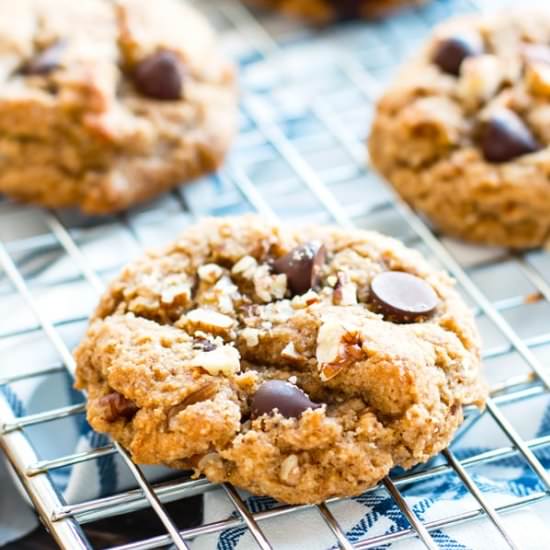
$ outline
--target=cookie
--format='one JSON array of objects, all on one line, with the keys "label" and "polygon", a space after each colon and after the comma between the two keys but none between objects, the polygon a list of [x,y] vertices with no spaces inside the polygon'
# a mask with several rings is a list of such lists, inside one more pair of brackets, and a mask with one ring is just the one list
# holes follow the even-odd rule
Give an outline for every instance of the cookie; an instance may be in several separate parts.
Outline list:
[{"label": "cookie", "polygon": [[446,447],[463,418],[463,405],[484,403],[485,389],[479,378],[480,363],[478,335],[470,312],[446,275],[433,269],[420,255],[395,240],[373,232],[317,227],[289,231],[253,216],[238,218],[207,219],[189,228],[175,243],[127,267],[106,292],[76,353],[78,388],[88,392],[87,416],[94,429],[107,433],[129,450],[135,462],[193,469],[214,482],[228,481],[257,494],[268,495],[286,503],[314,503],[332,497],[358,494],[384,477],[393,466],[412,467]]},{"label": "cookie", "polygon": [[403,8],[423,4],[427,0],[299,0],[247,0],[250,4],[262,7],[275,8],[291,16],[295,16],[316,24],[324,24],[334,21],[343,21],[362,17],[367,18],[377,18],[389,15]]},{"label": "cookie", "polygon": [[437,28],[418,57],[405,66],[395,82],[380,99],[369,141],[371,163],[395,188],[408,203],[424,214],[442,231],[472,241],[514,248],[536,247],[546,242],[550,235],[550,43],[550,10],[538,12],[529,11],[472,16],[451,21]]},{"label": "cookie", "polygon": [[177,0],[146,2],[139,0],[0,0],[0,11],[11,14],[0,21],[0,80],[0,191],[16,199],[51,207],[77,206],[87,213],[111,213],[150,198],[178,184],[215,169],[222,161],[231,141],[236,124],[236,96],[234,71],[217,50],[215,37],[207,22],[192,8]]}]

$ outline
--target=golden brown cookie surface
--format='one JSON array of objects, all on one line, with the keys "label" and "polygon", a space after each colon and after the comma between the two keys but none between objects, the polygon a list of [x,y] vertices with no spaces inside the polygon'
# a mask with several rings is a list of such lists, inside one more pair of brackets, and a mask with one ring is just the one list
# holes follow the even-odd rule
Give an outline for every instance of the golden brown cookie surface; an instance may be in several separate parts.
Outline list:
[{"label": "golden brown cookie surface", "polygon": [[332,496],[357,495],[383,478],[394,465],[408,467],[426,460],[447,445],[461,421],[463,404],[484,402],[485,389],[479,378],[479,344],[473,318],[446,275],[434,270],[415,252],[392,239],[370,232],[318,227],[289,232],[253,217],[205,220],[190,228],[172,245],[126,268],[105,294],[92,321],[87,335],[76,352],[78,387],[88,391],[88,419],[96,430],[106,432],[129,449],[135,462],[191,468],[215,482],[228,481],[254,492],[292,503],[319,502]]},{"label": "golden brown cookie surface", "polygon": [[215,37],[206,21],[191,8],[176,0],[145,2],[138,0],[0,0],[0,11],[11,14],[0,22],[0,80],[0,191],[17,199],[53,207],[78,206],[89,213],[107,213],[125,208],[214,169],[221,163],[234,132],[236,113],[235,73],[217,50]]},{"label": "golden brown cookie surface", "polygon": [[419,56],[405,67],[396,82],[386,92],[379,103],[369,142],[372,163],[410,204],[425,214],[443,231],[473,241],[519,248],[540,246],[550,237],[550,134],[548,127],[550,108],[550,10],[539,12],[528,11],[457,19],[438,28]]}]

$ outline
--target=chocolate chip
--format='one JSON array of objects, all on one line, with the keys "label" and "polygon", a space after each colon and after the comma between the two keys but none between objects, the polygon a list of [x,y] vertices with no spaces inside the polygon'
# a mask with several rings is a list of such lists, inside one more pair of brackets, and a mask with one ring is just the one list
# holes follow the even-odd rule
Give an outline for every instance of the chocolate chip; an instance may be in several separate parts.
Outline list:
[{"label": "chocolate chip", "polygon": [[275,272],[286,274],[287,278],[288,286],[294,295],[301,295],[319,284],[320,276],[320,272],[326,258],[326,248],[319,241],[313,241],[297,247],[292,250],[286,255],[274,261],[273,266]]},{"label": "chocolate chip", "polygon": [[420,321],[432,315],[437,307],[439,300],[433,288],[424,280],[409,273],[394,271],[388,271],[375,276],[371,283],[370,302],[372,306],[388,320],[398,323],[407,323]]},{"label": "chocolate chip", "polygon": [[483,51],[483,47],[479,38],[475,35],[465,35],[467,34],[450,37],[440,42],[433,57],[433,61],[443,72],[453,75],[458,76],[462,62],[468,57],[480,55]]},{"label": "chocolate chip", "polygon": [[283,416],[287,418],[298,418],[302,413],[308,409],[318,409],[322,405],[312,402],[306,394],[297,386],[288,382],[276,380],[263,382],[252,399],[251,412],[251,416],[253,419],[276,410]]},{"label": "chocolate chip", "polygon": [[168,51],[159,51],[150,55],[144,59],[136,66],[133,76],[135,85],[139,92],[148,97],[161,100],[179,100],[182,96],[184,72],[184,67],[180,59],[175,53]]},{"label": "chocolate chip", "polygon": [[507,109],[501,109],[494,112],[490,118],[483,125],[481,135],[481,148],[484,156],[487,161],[497,163],[506,162],[523,155],[535,152],[539,149],[539,146],[529,129],[523,122],[518,115]]},{"label": "chocolate chip", "polygon": [[104,410],[104,417],[107,422],[113,422],[121,418],[130,419],[135,415],[138,409],[134,402],[117,392],[113,392],[103,397],[99,400],[99,404]]},{"label": "chocolate chip", "polygon": [[60,67],[61,56],[66,46],[66,41],[61,40],[51,45],[37,54],[33,59],[29,60],[27,64],[22,67],[21,73],[25,75],[45,75]]},{"label": "chocolate chip", "polygon": [[333,8],[337,15],[338,21],[346,21],[358,18],[361,14],[361,0],[332,0]]}]

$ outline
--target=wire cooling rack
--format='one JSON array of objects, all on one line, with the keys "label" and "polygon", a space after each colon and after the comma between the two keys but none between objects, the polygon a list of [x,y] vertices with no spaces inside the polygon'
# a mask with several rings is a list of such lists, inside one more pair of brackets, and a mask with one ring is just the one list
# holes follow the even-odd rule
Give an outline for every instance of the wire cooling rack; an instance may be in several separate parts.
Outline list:
[{"label": "wire cooling rack", "polygon": [[[290,223],[319,222],[374,228],[402,239],[452,274],[476,313],[485,341],[484,356],[492,391],[484,413],[502,432],[502,445],[460,458],[450,449],[424,467],[390,476],[378,488],[387,491],[408,523],[400,530],[351,542],[327,503],[316,506],[340,548],[371,548],[416,536],[429,548],[438,548],[432,534],[437,530],[484,517],[496,528],[495,537],[512,548],[522,548],[505,527],[504,514],[539,502],[550,496],[550,475],[538,457],[539,450],[550,447],[550,434],[527,439],[507,412],[508,405],[550,395],[550,370],[543,365],[550,360],[550,255],[543,250],[515,256],[498,249],[472,249],[437,236],[406,206],[399,202],[367,167],[364,139],[376,97],[398,63],[422,41],[435,23],[453,14],[480,9],[472,0],[441,0],[383,22],[350,24],[318,32],[272,15],[259,16],[234,0],[195,1],[219,29],[228,51],[240,61],[242,85],[240,136],[229,161],[219,174],[178,190],[156,202],[123,215],[107,219],[85,219],[74,213],[47,211],[0,201],[0,303],[4,314],[0,320],[0,350],[5,368],[0,369],[0,390],[23,381],[52,377],[75,370],[70,350],[85,330],[85,321],[105,283],[128,260],[141,253],[141,248],[167,240],[198,216],[237,214],[252,211]],[[261,549],[272,548],[262,524],[308,507],[282,506],[254,513],[231,485],[222,486],[237,512],[229,518],[181,530],[163,503],[212,490],[207,480],[182,477],[158,484],[150,483],[121,447],[108,441],[94,450],[79,453],[65,448],[60,437],[58,456],[41,457],[39,439],[43,425],[83,416],[82,396],[75,404],[52,403],[46,410],[21,411],[0,391],[0,444],[46,527],[61,547],[68,549],[91,548],[82,526],[102,519],[150,507],[161,521],[163,533],[116,547],[124,550],[166,547],[187,548],[193,538],[239,526],[246,527]],[[119,454],[135,478],[135,489],[76,503],[65,502],[55,476],[70,466]],[[409,502],[405,490],[416,482],[430,479],[452,472],[474,498],[475,507],[430,522],[422,521]],[[538,489],[504,504],[493,505],[471,473],[473,468],[515,456],[522,458],[536,476]],[[466,425],[476,423],[480,417],[470,411]],[[16,361],[19,367],[15,376],[8,366]]]}]

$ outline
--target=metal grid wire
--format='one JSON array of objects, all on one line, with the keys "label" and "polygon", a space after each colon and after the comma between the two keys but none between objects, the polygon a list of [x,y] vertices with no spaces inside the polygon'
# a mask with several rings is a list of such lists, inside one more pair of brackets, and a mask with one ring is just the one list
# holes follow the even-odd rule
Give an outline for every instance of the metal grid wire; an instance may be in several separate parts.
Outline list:
[{"label": "metal grid wire", "polygon": [[[416,536],[429,548],[438,548],[432,536],[433,531],[486,516],[510,548],[522,548],[503,525],[502,515],[550,496],[550,475],[535,454],[550,443],[550,434],[534,439],[524,439],[503,410],[509,404],[550,395],[550,371],[542,365],[541,353],[550,345],[550,304],[550,255],[542,251],[514,256],[498,250],[482,256],[475,266],[463,265],[458,245],[436,236],[421,219],[389,193],[365,165],[364,132],[383,82],[399,62],[428,33],[433,24],[453,13],[478,9],[472,0],[436,0],[432,5],[382,23],[359,23],[318,33],[273,17],[258,17],[237,1],[195,2],[213,20],[242,67],[243,90],[240,137],[231,158],[219,175],[175,192],[156,203],[110,220],[75,220],[63,213],[27,208],[0,201],[0,218],[7,220],[7,230],[0,225],[0,264],[5,275],[0,280],[0,298],[8,307],[18,299],[33,316],[0,323],[0,342],[39,332],[53,347],[59,361],[42,366],[35,354],[28,368],[16,375],[0,371],[0,387],[68,370],[72,376],[75,366],[64,331],[75,324],[81,330],[91,305],[119,264],[95,265],[88,253],[89,247],[134,249],[153,243],[160,225],[185,226],[194,216],[239,213],[256,210],[269,219],[282,218],[286,223],[316,221],[380,229],[421,250],[455,277],[483,327],[491,327],[484,351],[484,360],[519,361],[524,367],[493,380],[486,412],[501,430],[505,441],[500,447],[459,460],[451,450],[443,451],[440,462],[384,479],[382,484],[410,525],[386,535],[370,536],[353,545],[327,504],[316,506],[341,549],[370,548]],[[63,454],[56,458],[41,459],[29,434],[33,427],[83,414],[84,404],[56,406],[34,414],[19,414],[0,393],[1,445],[44,523],[62,548],[91,548],[81,525],[151,506],[164,527],[164,534],[116,547],[135,550],[171,546],[185,549],[192,538],[244,525],[262,550],[272,547],[261,526],[265,521],[312,506],[282,506],[254,514],[231,485],[222,485],[237,514],[229,518],[180,531],[162,503],[203,493],[214,487],[206,481],[183,478],[152,485],[120,446],[111,442],[87,452]],[[74,504],[66,503],[52,476],[57,470],[119,453],[135,478],[137,488]],[[471,509],[424,523],[412,509],[401,487],[453,472],[478,503]],[[521,456],[534,472],[543,489],[493,507],[468,470],[512,456]],[[57,318],[47,307],[47,292],[63,297],[66,287],[77,284],[85,304]],[[73,267],[71,273],[40,280],[39,273],[62,254]],[[10,235],[11,219],[27,216],[34,230]],[[510,278],[506,292],[495,295],[491,282],[498,275]],[[517,321],[519,309],[533,322]],[[113,231],[129,240],[113,241]],[[469,421],[480,419],[470,410]]]}]

